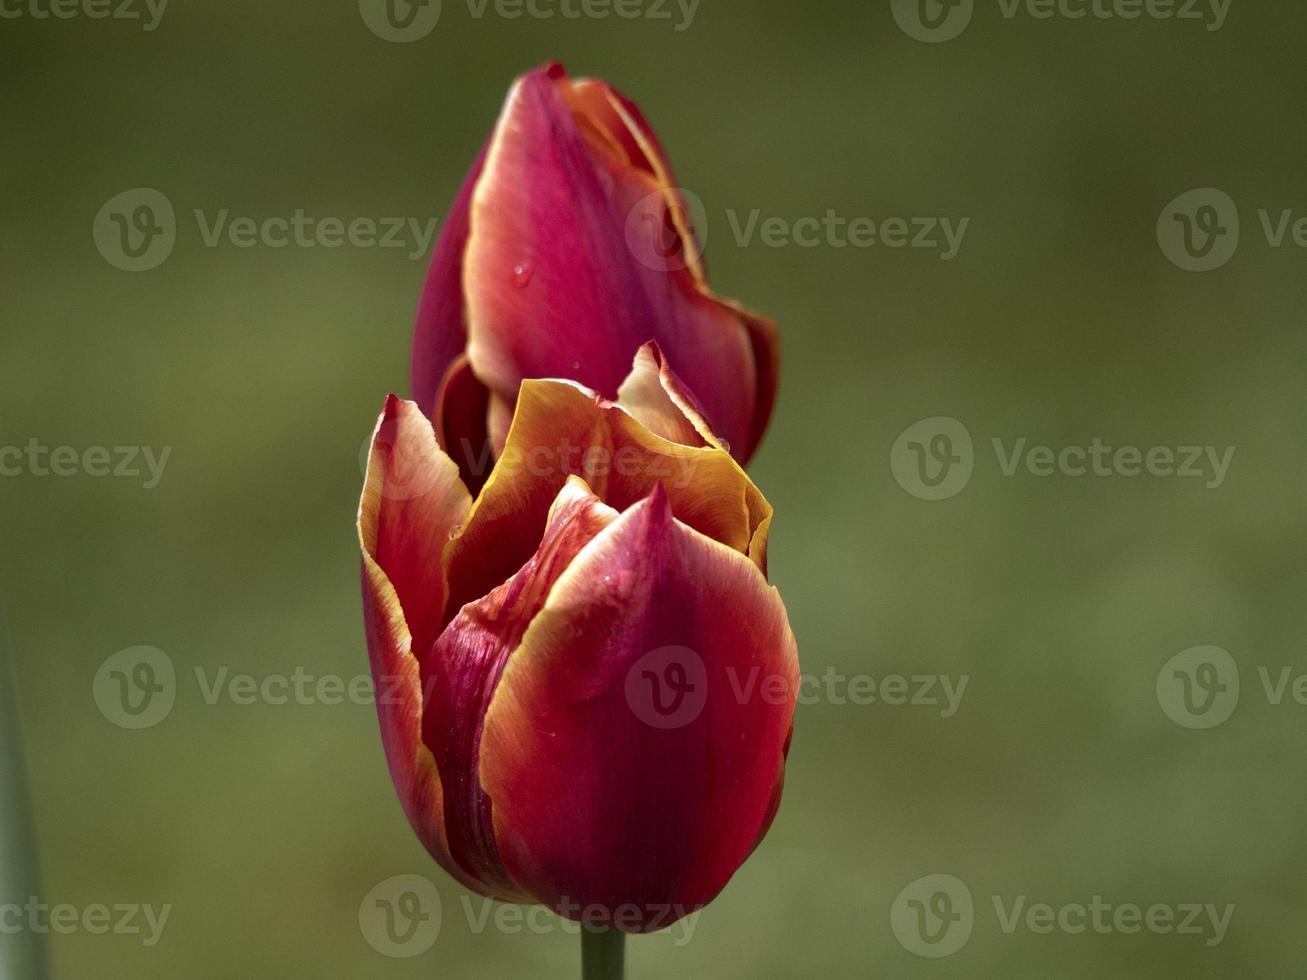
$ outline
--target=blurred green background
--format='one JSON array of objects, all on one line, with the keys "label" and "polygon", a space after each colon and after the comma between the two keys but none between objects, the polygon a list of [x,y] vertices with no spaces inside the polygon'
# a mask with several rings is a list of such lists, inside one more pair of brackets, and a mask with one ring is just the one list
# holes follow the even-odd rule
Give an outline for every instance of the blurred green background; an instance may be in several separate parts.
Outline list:
[{"label": "blurred green background", "polygon": [[[428,37],[394,44],[371,32],[355,3],[173,0],[150,32],[138,20],[38,19],[10,0],[0,24],[2,346],[0,352],[0,445],[173,447],[162,480],[19,475],[0,478],[0,585],[16,661],[46,901],[173,905],[161,942],[84,932],[48,937],[54,977],[577,977],[576,937],[478,931],[400,814],[369,705],[207,703],[196,675],[366,674],[354,525],[361,446],[388,390],[406,391],[410,325],[426,264],[403,249],[206,246],[193,216],[440,217],[518,73],[549,58],[609,79],[644,106],[686,186],[704,199],[714,287],[778,318],[785,340],[782,397],[753,475],[776,507],[771,560],[809,674],[969,676],[960,708],[819,701],[800,708],[785,802],[772,834],[696,926],[631,942],[632,978],[1298,976],[1305,957],[1307,706],[1266,696],[1258,671],[1307,670],[1303,421],[1307,414],[1307,250],[1269,245],[1256,212],[1307,214],[1302,113],[1307,14],[1296,6],[1234,0],[1224,21],[1006,16],[997,0],[980,0],[960,37],[928,44],[898,27],[889,3],[705,0],[687,19],[509,19],[450,0]],[[1237,447],[1226,480],[1004,475],[990,442]],[[992,896],[1003,902],[1235,905],[1221,943],[1196,935],[1005,931]],[[758,217],[970,218],[956,258],[912,247],[774,246],[731,230]],[[439,940],[413,959],[384,957],[365,941],[357,910],[373,886],[401,873],[430,877],[445,908]],[[91,226],[106,201],[139,186],[159,189],[177,209],[177,247],[156,269],[124,273],[98,253]],[[1157,674],[1180,651],[1207,643],[1229,650],[1243,679],[1239,707],[1223,725],[1190,731],[1161,710]],[[1241,242],[1228,264],[1207,273],[1184,272],[1158,247],[1157,218],[1179,193],[1219,187],[1239,206]],[[971,482],[948,501],[922,500],[895,481],[890,451],[908,425],[936,415],[958,419],[975,440]],[[105,659],[140,644],[164,651],[177,672],[176,706],[157,726],[132,731],[109,723],[91,693]],[[971,940],[946,958],[921,958],[890,927],[896,895],[926,874],[956,875],[976,904]]]}]

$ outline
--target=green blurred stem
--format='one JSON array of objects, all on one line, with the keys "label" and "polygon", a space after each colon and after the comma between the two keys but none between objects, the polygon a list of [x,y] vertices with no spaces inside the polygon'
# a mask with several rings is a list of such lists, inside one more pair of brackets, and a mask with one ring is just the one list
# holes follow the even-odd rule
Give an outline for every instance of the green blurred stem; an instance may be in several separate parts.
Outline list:
[{"label": "green blurred stem", "polygon": [[[30,898],[36,895],[35,846],[28,808],[25,766],[14,669],[10,659],[3,610],[0,610],[0,905],[14,904],[25,908]],[[30,928],[15,934],[0,936],[0,980],[42,980],[45,974],[40,937]]]},{"label": "green blurred stem", "polygon": [[616,930],[604,929],[593,932],[590,926],[581,929],[582,947],[583,980],[621,980],[624,976],[625,934]]}]

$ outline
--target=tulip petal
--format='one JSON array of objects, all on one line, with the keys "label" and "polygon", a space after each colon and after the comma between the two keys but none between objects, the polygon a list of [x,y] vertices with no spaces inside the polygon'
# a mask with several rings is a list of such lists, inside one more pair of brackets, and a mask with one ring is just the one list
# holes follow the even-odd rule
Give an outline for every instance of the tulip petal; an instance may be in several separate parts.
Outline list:
[{"label": "tulip petal", "polygon": [[602,504],[578,478],[572,477],[560,493],[549,513],[547,529],[536,553],[514,577],[482,599],[461,608],[422,663],[422,689],[427,692],[423,729],[424,744],[432,751],[445,788],[444,821],[450,852],[459,865],[482,885],[482,890],[507,900],[524,901],[528,897],[516,891],[498,859],[491,821],[491,806],[478,781],[479,751],[484,713],[509,657],[554,584],[580,550],[617,517],[617,512]]},{"label": "tulip petal", "polygon": [[438,447],[432,425],[415,404],[390,395],[375,430],[359,515],[359,531],[364,550],[387,576],[399,599],[416,651],[427,649],[440,629],[447,593],[445,574],[439,557],[449,542],[451,532],[463,524],[471,508],[471,498],[459,478],[458,466]]},{"label": "tulip petal", "polygon": [[757,376],[756,393],[750,440],[747,444],[745,456],[737,453],[737,458],[747,461],[761,443],[768,427],[778,394],[780,365],[780,336],[775,321],[737,305],[738,311],[749,333]]},{"label": "tulip petal", "polygon": [[424,413],[433,417],[436,410],[436,396],[451,366],[464,350],[467,340],[462,282],[462,268],[470,227],[470,207],[474,189],[482,173],[489,144],[478,155],[445,220],[429,267],[420,302],[413,340],[410,370],[411,395]]},{"label": "tulip petal", "polygon": [[626,410],[569,381],[536,380],[523,383],[505,450],[459,534],[451,541],[446,556],[450,589],[449,614],[501,584],[529,558],[543,532],[549,507],[570,476],[581,476],[601,500],[620,511],[643,499],[658,485],[663,485],[676,517],[702,533],[750,557],[763,569],[771,507],[729,454],[711,446],[685,446],[654,435]]},{"label": "tulip petal", "polygon": [[649,430],[667,440],[689,446],[711,445],[721,449],[721,443],[707,426],[696,400],[667,364],[656,343],[650,342],[639,348],[631,371],[618,389],[618,402]]},{"label": "tulip petal", "polygon": [[512,878],[537,900],[573,918],[612,916],[609,924],[628,932],[654,931],[703,906],[719,892],[754,847],[773,809],[778,773],[792,719],[799,678],[795,644],[779,596],[749,559],[674,520],[666,495],[658,488],[591,541],[555,585],[506,668],[486,717],[481,746],[480,781],[492,800],[497,852]]},{"label": "tulip petal", "polygon": [[358,518],[365,626],[384,752],[405,813],[422,843],[441,865],[469,888],[475,885],[452,858],[443,826],[443,793],[434,759],[421,740],[423,697],[413,639],[429,645],[439,622],[445,587],[439,561],[424,560],[434,540],[436,556],[454,526],[462,521],[470,504],[453,463],[438,450],[430,425],[414,404],[389,397],[375,431]]},{"label": "tulip petal", "polygon": [[759,436],[758,364],[747,315],[708,292],[697,265],[659,260],[631,244],[643,241],[645,218],[660,236],[669,220],[683,238],[684,210],[659,177],[661,153],[626,118],[620,105],[604,99],[605,112],[592,114],[586,107],[596,102],[594,89],[584,89],[576,104],[587,111],[577,118],[567,96],[574,91],[560,68],[553,66],[518,79],[510,93],[473,196],[464,274],[468,353],[478,377],[510,404],[523,379],[549,377],[570,378],[613,399],[639,346],[655,339],[672,359],[687,387],[697,395],[709,423],[742,460],[754,450]]},{"label": "tulip petal", "polygon": [[460,354],[449,367],[435,400],[432,420],[439,443],[457,463],[463,483],[473,493],[479,490],[488,477],[494,459],[487,427],[491,397],[488,390],[476,377],[466,356]]}]

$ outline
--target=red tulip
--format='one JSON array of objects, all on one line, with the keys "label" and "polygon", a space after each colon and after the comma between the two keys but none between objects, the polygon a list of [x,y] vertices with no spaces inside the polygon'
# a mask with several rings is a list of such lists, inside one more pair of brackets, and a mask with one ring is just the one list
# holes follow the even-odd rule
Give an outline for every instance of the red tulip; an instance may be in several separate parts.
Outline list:
[{"label": "red tulip", "polygon": [[570,80],[560,65],[549,65],[516,80],[499,121],[450,211],[430,268],[416,325],[411,384],[417,404],[433,419],[442,446],[458,459],[466,478],[485,477],[483,446],[502,447],[520,383],[528,378],[570,378],[613,398],[639,346],[652,339],[666,352],[712,428],[741,463],[749,461],[769,421],[777,385],[778,339],[773,322],[711,292],[687,209],[660,144],[637,107],[600,80]]},{"label": "red tulip", "polygon": [[375,432],[359,516],[366,626],[384,747],[404,809],[423,843],[441,865],[471,890],[508,901],[544,904],[574,919],[634,933],[656,930],[710,902],[761,839],[776,813],[799,679],[795,645],[782,601],[766,579],[766,544],[772,509],[709,429],[690,395],[649,344],[622,385],[619,405],[571,381],[525,380],[502,455],[475,503],[418,405],[390,396]]}]

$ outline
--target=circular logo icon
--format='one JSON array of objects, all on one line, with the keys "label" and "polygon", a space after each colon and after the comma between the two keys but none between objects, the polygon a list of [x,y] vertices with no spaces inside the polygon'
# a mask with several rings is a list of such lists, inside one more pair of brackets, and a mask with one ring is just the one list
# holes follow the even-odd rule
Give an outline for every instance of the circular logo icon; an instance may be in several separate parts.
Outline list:
[{"label": "circular logo icon", "polygon": [[922,500],[937,501],[950,498],[961,492],[969,483],[974,467],[974,451],[970,433],[959,420],[949,417],[932,417],[916,422],[901,433],[892,447],[890,462],[895,479],[907,493]]},{"label": "circular logo icon", "polygon": [[946,874],[930,874],[917,879],[904,888],[893,901],[890,913],[891,927],[900,944],[910,952],[925,958],[942,958],[957,952],[969,941],[974,923],[974,911],[971,893],[967,885],[957,877]]},{"label": "circular logo icon", "polygon": [[968,27],[974,12],[974,0],[891,0],[892,12],[895,20],[904,33],[916,40],[927,43],[937,43],[949,41],[959,36]]},{"label": "circular logo icon", "polygon": [[625,225],[625,238],[632,255],[647,268],[662,272],[683,270],[699,263],[706,247],[708,228],[707,212],[703,202],[695,193],[683,188],[672,188],[665,191],[657,191],[640,198],[628,213]]},{"label": "circular logo icon", "polygon": [[151,188],[135,188],[116,195],[103,205],[93,223],[93,238],[97,249],[105,260],[118,269],[130,272],[148,271],[161,265],[171,254],[175,246],[177,231],[175,211],[171,202],[162,192]]},{"label": "circular logo icon", "polygon": [[1239,671],[1233,657],[1224,649],[1213,646],[1197,646],[1185,650],[1168,660],[1157,676],[1156,691],[1158,702],[1164,713],[1177,724],[1190,729],[1208,729],[1218,726],[1229,719],[1237,706],[1240,688]]},{"label": "circular logo icon", "polygon": [[410,440],[401,440],[398,419],[383,420],[373,435],[364,440],[360,449],[359,460],[360,473],[366,477],[368,467],[374,445],[381,456],[385,476],[380,487],[382,498],[395,500],[415,500],[433,491],[440,481],[440,472],[433,460],[439,457],[439,452],[433,456],[424,452]]},{"label": "circular logo icon", "polygon": [[103,662],[96,673],[93,684],[93,697],[100,711],[108,721],[124,729],[143,729],[153,727],[168,717],[175,703],[177,685],[173,662],[162,650],[148,646],[136,646],[115,653]]},{"label": "circular logo icon", "polygon": [[411,43],[423,39],[433,31],[441,16],[442,0],[358,0],[359,12],[364,22],[375,35],[384,40],[395,43]]},{"label": "circular logo icon", "polygon": [[438,938],[441,926],[441,903],[435,884],[421,875],[408,874],[390,877],[369,891],[359,906],[358,917],[360,930],[367,943],[379,953],[392,958],[410,958],[423,954],[432,947]]},{"label": "circular logo icon", "polygon": [[1229,194],[1214,188],[1198,188],[1179,195],[1164,208],[1158,220],[1156,229],[1157,239],[1164,255],[1179,268],[1193,272],[1206,272],[1220,268],[1229,262],[1237,250],[1240,236],[1240,220],[1237,206]]},{"label": "circular logo icon", "polygon": [[662,730],[683,728],[697,720],[707,703],[708,680],[706,667],[701,657],[691,648],[673,645],[655,649],[642,657],[629,669],[625,683],[626,699],[636,717],[651,727]]}]

